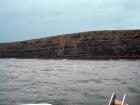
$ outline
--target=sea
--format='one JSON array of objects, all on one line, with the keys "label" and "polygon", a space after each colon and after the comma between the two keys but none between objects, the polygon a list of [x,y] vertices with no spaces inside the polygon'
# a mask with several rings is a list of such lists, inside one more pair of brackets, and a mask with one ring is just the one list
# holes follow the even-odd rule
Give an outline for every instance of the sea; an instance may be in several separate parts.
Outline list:
[{"label": "sea", "polygon": [[124,94],[126,93],[126,98],[125,102],[130,105],[140,105],[140,60],[124,60],[120,59],[116,60],[83,60],[51,59],[16,59],[13,58],[9,59],[0,59],[0,105],[15,105],[30,104],[49,103],[53,105],[108,105],[111,96],[114,91],[117,95],[118,99],[122,100]]}]

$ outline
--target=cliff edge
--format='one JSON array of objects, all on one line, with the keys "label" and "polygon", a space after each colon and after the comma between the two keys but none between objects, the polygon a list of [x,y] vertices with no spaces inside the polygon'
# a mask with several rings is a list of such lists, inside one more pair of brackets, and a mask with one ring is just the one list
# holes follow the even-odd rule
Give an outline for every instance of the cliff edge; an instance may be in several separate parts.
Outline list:
[{"label": "cliff edge", "polygon": [[51,37],[36,39],[31,40],[23,41],[8,43],[1,43],[0,46],[0,58],[53,58],[60,59],[58,58],[72,59],[108,59],[112,58],[114,59],[119,58],[139,59],[140,57],[140,30],[114,30],[110,31],[94,31],[78,33],[68,34],[55,36]]}]

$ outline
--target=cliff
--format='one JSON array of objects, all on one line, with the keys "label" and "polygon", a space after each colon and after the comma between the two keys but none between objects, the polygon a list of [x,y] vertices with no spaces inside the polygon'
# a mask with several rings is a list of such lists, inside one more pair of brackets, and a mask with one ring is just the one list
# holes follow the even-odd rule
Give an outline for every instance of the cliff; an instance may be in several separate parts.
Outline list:
[{"label": "cliff", "polygon": [[0,58],[61,58],[80,59],[95,59],[99,58],[103,59],[118,58],[140,58],[140,30],[113,30],[111,31],[95,31],[78,33],[68,34],[55,36],[51,37],[36,39],[24,41],[15,42],[11,43],[1,43],[0,46]]}]

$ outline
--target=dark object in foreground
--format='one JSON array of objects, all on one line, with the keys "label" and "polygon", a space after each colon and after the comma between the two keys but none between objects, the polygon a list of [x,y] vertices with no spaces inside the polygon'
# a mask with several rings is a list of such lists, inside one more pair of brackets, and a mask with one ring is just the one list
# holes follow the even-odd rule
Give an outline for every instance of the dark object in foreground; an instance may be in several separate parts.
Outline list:
[{"label": "dark object in foreground", "polygon": [[1,43],[0,46],[0,58],[43,58],[66,59],[140,59],[140,30],[112,30],[108,31],[96,31],[77,33],[61,35],[50,37],[38,39],[29,40],[10,43]]},{"label": "dark object in foreground", "polygon": [[129,104],[125,104],[125,100],[126,94],[124,94],[122,101],[121,101],[117,99],[116,98],[116,93],[113,93],[110,100],[108,105],[127,105]]}]

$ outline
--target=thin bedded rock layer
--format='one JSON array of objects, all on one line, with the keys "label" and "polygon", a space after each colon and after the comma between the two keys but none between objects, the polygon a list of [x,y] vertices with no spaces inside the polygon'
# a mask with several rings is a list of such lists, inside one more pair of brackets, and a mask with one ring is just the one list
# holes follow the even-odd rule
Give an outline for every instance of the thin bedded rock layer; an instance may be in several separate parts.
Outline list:
[{"label": "thin bedded rock layer", "polygon": [[133,59],[140,58],[140,30],[114,30],[112,31],[94,31],[78,33],[68,34],[55,36],[51,37],[36,39],[24,41],[15,42],[11,43],[1,43],[0,46],[0,58],[56,58],[77,59],[101,59],[120,58],[128,58]]}]

